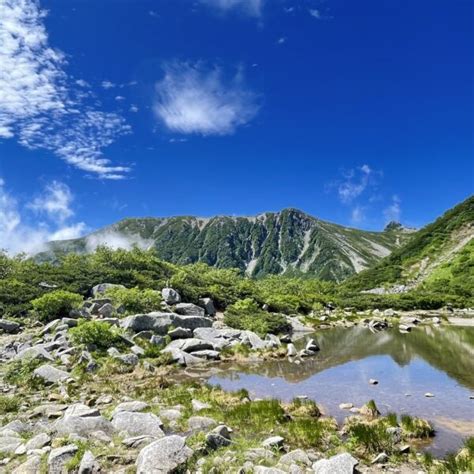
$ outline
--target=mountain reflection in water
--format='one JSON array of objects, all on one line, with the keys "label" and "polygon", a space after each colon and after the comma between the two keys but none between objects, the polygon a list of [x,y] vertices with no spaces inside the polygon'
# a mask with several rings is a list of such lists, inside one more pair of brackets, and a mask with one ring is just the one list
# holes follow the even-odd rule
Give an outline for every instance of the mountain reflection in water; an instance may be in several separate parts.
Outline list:
[{"label": "mountain reflection in water", "polygon": [[[438,433],[430,447],[431,451],[438,455],[458,448],[465,436],[474,435],[474,400],[469,399],[474,387],[474,327],[435,326],[420,326],[405,335],[394,329],[373,334],[365,327],[342,328],[320,331],[309,336],[316,338],[321,348],[318,354],[297,364],[286,359],[239,364],[233,363],[220,364],[201,374],[212,384],[218,384],[227,390],[246,388],[253,397],[274,397],[284,400],[289,400],[298,395],[305,395],[317,401],[327,413],[341,421],[351,413],[339,409],[339,404],[349,402],[358,407],[373,398],[383,412],[393,411],[427,418],[434,423]],[[379,385],[368,385],[370,377],[379,380]],[[434,398],[423,397],[426,392],[434,393]],[[452,424],[446,423],[446,419],[453,420]]]}]

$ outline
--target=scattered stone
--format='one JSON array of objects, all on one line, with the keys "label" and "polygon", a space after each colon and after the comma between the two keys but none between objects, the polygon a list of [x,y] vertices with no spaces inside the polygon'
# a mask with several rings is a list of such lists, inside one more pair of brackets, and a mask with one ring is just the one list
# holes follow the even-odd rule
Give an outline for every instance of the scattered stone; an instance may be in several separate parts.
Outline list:
[{"label": "scattered stone", "polygon": [[253,470],[253,474],[286,474],[286,471],[284,471],[275,467],[257,466],[255,466]]},{"label": "scattered stone", "polygon": [[136,366],[139,362],[138,356],[135,354],[131,353],[129,354],[119,355],[115,355],[113,359],[117,360],[125,365],[132,366]]},{"label": "scattered stone", "polygon": [[157,438],[163,437],[164,433],[161,429],[163,425],[160,419],[152,413],[146,413],[121,411],[115,414],[112,420],[113,427],[119,432],[123,432],[127,433],[127,436],[153,436]]},{"label": "scattered stone", "polygon": [[177,339],[181,339],[192,338],[193,334],[194,333],[190,330],[191,329],[178,327],[178,328],[172,330],[168,332],[168,336],[173,340]]},{"label": "scattered stone", "polygon": [[382,464],[387,462],[389,458],[387,454],[384,452],[383,452],[379,454],[372,460],[371,464]]},{"label": "scattered stone", "polygon": [[398,443],[401,441],[402,437],[402,429],[399,427],[390,427],[386,429],[386,433],[390,435],[394,443]]},{"label": "scattered stone", "polygon": [[214,348],[212,344],[206,341],[200,339],[194,338],[190,338],[188,339],[178,339],[171,342],[166,346],[163,352],[171,352],[176,349],[189,353],[192,353],[196,351],[209,350],[213,350]]},{"label": "scattered stone", "polygon": [[209,449],[214,450],[218,449],[222,447],[229,446],[231,443],[230,437],[231,431],[227,426],[223,425],[219,425],[218,427],[214,428],[211,432],[207,434],[206,439],[206,444]]},{"label": "scattered stone", "polygon": [[98,309],[98,315],[102,318],[111,318],[115,312],[115,308],[114,307],[111,303],[108,302],[104,304]]},{"label": "scattered stone", "polygon": [[428,392],[424,394],[425,397],[430,398],[434,397],[435,395],[429,392]]},{"label": "scattered stone", "polygon": [[47,463],[48,465],[48,474],[61,474],[67,472],[65,466],[69,460],[73,457],[78,450],[77,445],[69,445],[53,449],[52,449],[49,455]]},{"label": "scattered stone", "polygon": [[119,284],[103,283],[97,285],[93,287],[91,291],[94,298],[95,298],[99,297],[103,295],[109,290],[114,288],[118,288],[125,289],[125,286]]},{"label": "scattered stone", "polygon": [[133,345],[130,349],[132,353],[138,356],[144,356],[145,354],[145,350],[141,347],[137,345]]},{"label": "scattered stone", "polygon": [[281,457],[279,462],[283,465],[300,464],[307,466],[311,466],[311,461],[307,454],[304,450],[300,449],[296,449],[286,454]]},{"label": "scattered stone", "polygon": [[279,449],[283,448],[284,438],[280,436],[274,436],[266,439],[262,442],[262,446],[266,448]]},{"label": "scattered stone", "polygon": [[91,432],[102,431],[109,435],[114,432],[114,428],[112,424],[102,416],[97,416],[93,417],[89,416],[85,417],[71,416],[65,417],[58,420],[54,423],[53,428],[57,433],[59,435],[65,435],[76,434],[85,437],[89,436]]},{"label": "scattered stone", "polygon": [[7,453],[13,453],[23,444],[23,440],[20,438],[16,436],[12,436],[4,435],[5,436],[0,436],[0,453],[4,454]]},{"label": "scattered stone", "polygon": [[96,417],[101,415],[98,409],[90,407],[81,403],[76,403],[68,407],[64,413],[65,417],[73,416],[82,417],[91,417],[89,416]]},{"label": "scattered stone", "polygon": [[201,307],[191,303],[180,303],[175,306],[175,312],[180,315],[193,316],[205,316],[205,310]]},{"label": "scattered stone", "polygon": [[130,412],[141,412],[148,408],[150,408],[149,407],[148,403],[141,401],[126,401],[128,402],[123,402],[118,405],[117,405],[112,414],[114,416],[118,413],[123,411]]},{"label": "scattered stone", "polygon": [[6,333],[11,334],[15,334],[19,331],[20,327],[20,324],[16,322],[10,320],[4,319],[0,319],[0,330],[1,330]]},{"label": "scattered stone", "polygon": [[151,442],[156,441],[156,438],[152,436],[148,436],[144,435],[146,436],[138,436],[129,438],[125,438],[121,443],[128,447],[133,449],[142,448],[150,444]]},{"label": "scattered stone", "polygon": [[49,445],[51,441],[51,437],[48,434],[44,433],[40,433],[32,438],[26,442],[25,447],[26,451],[37,449],[40,449],[47,445]]},{"label": "scattered stone", "polygon": [[161,293],[162,297],[166,304],[171,305],[177,304],[181,302],[181,298],[179,293],[175,290],[171,288],[163,288]]},{"label": "scattered stone", "polygon": [[298,353],[295,346],[291,343],[289,343],[287,347],[287,356],[289,357],[293,357],[297,356]]},{"label": "scattered stone", "polygon": [[215,307],[212,299],[210,298],[200,298],[197,304],[205,310],[205,314],[210,316],[214,316],[216,313]]},{"label": "scattered stone", "polygon": [[91,451],[86,451],[83,456],[79,467],[78,474],[94,474],[100,471],[99,466],[95,457]]},{"label": "scattered stone", "polygon": [[17,354],[15,358],[19,360],[27,360],[50,361],[54,361],[54,358],[46,351],[42,345],[37,345],[37,346],[26,348],[21,351]]},{"label": "scattered stone", "polygon": [[210,408],[212,407],[207,403],[205,403],[195,399],[193,399],[191,403],[194,411],[199,411]]},{"label": "scattered stone", "polygon": [[370,379],[369,382],[369,384],[373,385],[377,385],[379,383],[378,380],[374,379]]},{"label": "scattered stone", "polygon": [[46,364],[41,366],[34,370],[34,375],[42,379],[46,383],[52,384],[65,381],[70,378],[70,374],[64,371],[50,365]]},{"label": "scattered stone", "polygon": [[351,403],[341,403],[339,406],[340,409],[345,410],[349,410],[355,406]]},{"label": "scattered stone", "polygon": [[41,457],[35,454],[30,457],[18,467],[12,471],[12,474],[35,474],[41,472]]},{"label": "scattered stone", "polygon": [[218,423],[213,419],[208,417],[198,416],[194,416],[189,418],[188,423],[189,430],[194,431],[192,432],[206,431],[210,429],[215,427]]},{"label": "scattered stone", "polygon": [[170,473],[186,463],[190,459],[193,454],[193,450],[186,446],[185,442],[185,438],[175,435],[171,435],[163,438],[150,444],[141,450],[136,460],[137,474],[165,474]]},{"label": "scattered stone", "polygon": [[405,444],[400,446],[399,451],[401,454],[405,454],[409,453],[411,448],[409,444]]},{"label": "scattered stone", "polygon": [[344,453],[332,457],[328,459],[324,459],[317,462],[313,464],[313,468],[314,474],[353,474],[355,468],[358,464],[358,460],[356,459],[348,453]]}]

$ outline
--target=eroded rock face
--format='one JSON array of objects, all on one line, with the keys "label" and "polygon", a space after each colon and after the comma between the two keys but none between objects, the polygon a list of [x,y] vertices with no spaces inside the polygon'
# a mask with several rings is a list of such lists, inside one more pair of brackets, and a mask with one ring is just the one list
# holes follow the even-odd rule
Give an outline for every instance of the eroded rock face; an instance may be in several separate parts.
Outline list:
[{"label": "eroded rock face", "polygon": [[163,438],[150,444],[141,450],[136,460],[137,474],[165,474],[170,473],[187,462],[193,454],[193,450],[186,446],[184,437],[174,435]]}]

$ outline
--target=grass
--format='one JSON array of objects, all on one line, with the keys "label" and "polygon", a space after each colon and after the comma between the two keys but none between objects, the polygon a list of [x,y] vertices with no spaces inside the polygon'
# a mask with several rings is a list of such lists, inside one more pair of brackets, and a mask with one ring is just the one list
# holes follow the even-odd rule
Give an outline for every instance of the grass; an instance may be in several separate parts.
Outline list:
[{"label": "grass", "polygon": [[390,455],[394,450],[394,443],[391,435],[387,432],[385,423],[382,422],[378,421],[373,423],[357,422],[353,424],[349,427],[350,444],[357,450],[362,450],[363,455],[371,455],[383,452]]},{"label": "grass", "polygon": [[405,435],[409,438],[418,438],[416,439],[428,438],[434,435],[434,430],[428,421],[405,414],[401,415],[401,426]]},{"label": "grass", "polygon": [[9,363],[4,378],[5,382],[33,390],[44,388],[44,384],[39,378],[34,375],[34,370],[40,366],[44,362],[34,359],[24,359],[20,360],[16,360]]},{"label": "grass", "polygon": [[17,413],[21,405],[21,401],[19,397],[13,396],[0,396],[0,415],[3,415],[9,413]]}]

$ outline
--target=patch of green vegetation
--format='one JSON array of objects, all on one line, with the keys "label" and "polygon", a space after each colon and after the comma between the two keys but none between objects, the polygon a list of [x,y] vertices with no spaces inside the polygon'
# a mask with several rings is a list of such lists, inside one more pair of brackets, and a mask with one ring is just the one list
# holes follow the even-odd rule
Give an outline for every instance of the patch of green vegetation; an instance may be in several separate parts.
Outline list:
[{"label": "patch of green vegetation", "polygon": [[227,325],[236,329],[252,331],[264,337],[267,333],[278,334],[290,331],[291,327],[284,316],[279,314],[269,313],[260,309],[257,303],[251,297],[238,301],[227,308],[224,320]]},{"label": "patch of green vegetation", "polygon": [[349,443],[356,450],[362,450],[364,455],[369,455],[376,454],[383,452],[390,455],[394,450],[394,442],[392,436],[387,432],[385,423],[378,421],[370,423],[361,421],[359,422],[355,422],[350,425],[348,430],[350,438]]},{"label": "patch of green vegetation", "polygon": [[98,351],[104,351],[113,346],[123,346],[124,342],[121,335],[121,331],[117,328],[105,322],[80,320],[78,325],[70,329],[69,332],[73,343],[77,345],[93,345]]},{"label": "patch of green vegetation", "polygon": [[412,438],[422,439],[423,438],[428,438],[434,435],[434,429],[429,422],[423,419],[415,417],[405,414],[401,415],[401,426],[403,430],[405,436]]},{"label": "patch of green vegetation", "polygon": [[68,317],[71,310],[78,308],[81,304],[83,300],[82,296],[68,291],[61,290],[57,290],[46,294],[45,294],[31,301],[32,307],[39,319],[46,322],[59,318]]},{"label": "patch of green vegetation", "polygon": [[22,359],[20,360],[15,360],[8,363],[6,373],[5,371],[4,379],[7,383],[24,387],[29,388],[33,390],[42,388],[43,384],[39,378],[34,375],[33,371],[43,363],[36,359]]},{"label": "patch of green vegetation", "polygon": [[161,310],[161,306],[162,298],[160,292],[151,289],[129,288],[131,289],[116,287],[108,290],[105,296],[111,299],[115,307],[121,307],[124,311],[125,314],[130,314],[147,313]]},{"label": "patch of green vegetation", "polygon": [[21,401],[19,397],[15,396],[0,396],[0,415],[3,415],[9,413],[17,413],[21,405]]}]

